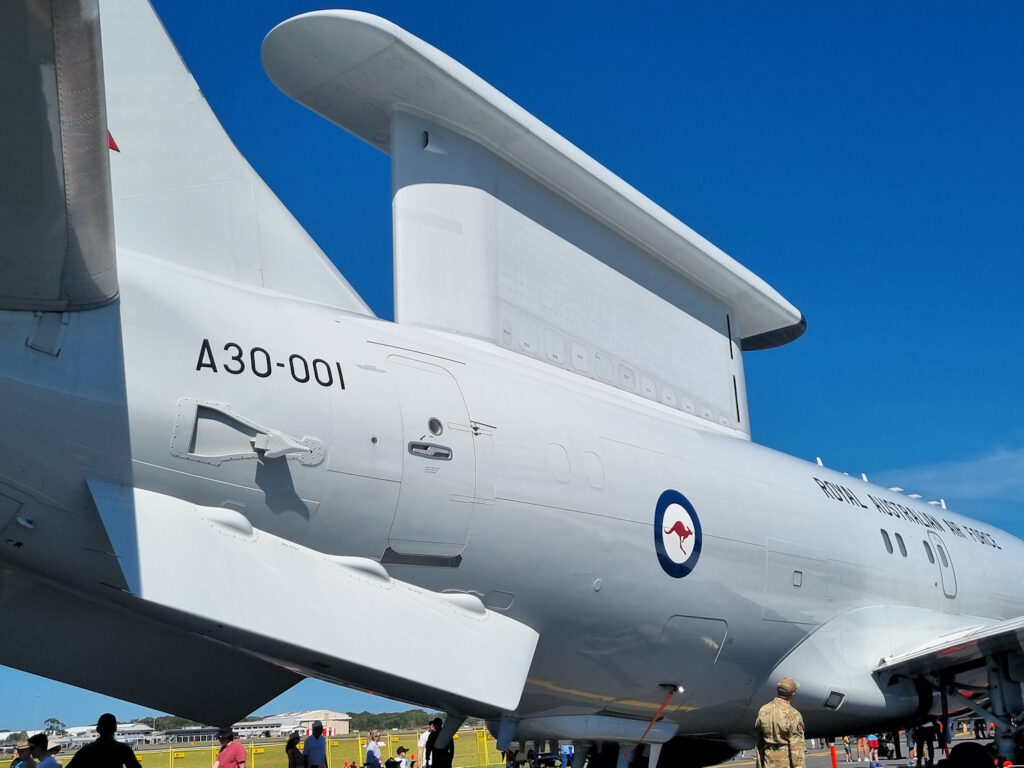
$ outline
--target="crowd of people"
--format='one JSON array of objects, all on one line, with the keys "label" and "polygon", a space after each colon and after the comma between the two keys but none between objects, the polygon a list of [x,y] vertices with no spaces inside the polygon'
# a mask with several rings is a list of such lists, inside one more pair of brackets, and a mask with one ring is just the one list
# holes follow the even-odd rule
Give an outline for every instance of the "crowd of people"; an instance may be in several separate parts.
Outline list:
[{"label": "crowd of people", "polygon": [[[116,741],[117,722],[114,714],[104,713],[98,720],[96,727],[98,738],[94,741],[81,747],[67,764],[65,768],[142,768],[132,749],[128,744]],[[9,768],[60,768],[55,756],[60,749],[59,745],[50,748],[47,733],[39,733],[16,745],[15,756]]]},{"label": "crowd of people", "polygon": [[[755,724],[757,735],[756,761],[760,768],[806,768],[804,726],[802,717],[792,703],[798,688],[796,681],[787,677],[778,680],[776,697],[759,709]],[[976,741],[962,742],[952,747],[952,722],[947,722],[945,729],[936,719],[918,725],[905,731],[908,753],[907,765],[922,768],[1006,768],[1013,764],[996,753],[991,745],[984,745]],[[899,732],[878,735],[873,733],[856,736],[843,736],[842,743],[846,762],[869,762],[868,768],[882,768],[881,758],[902,761]],[[990,738],[987,721],[979,719],[973,723],[975,738]],[[944,745],[948,756],[935,761],[935,740]],[[856,759],[852,756],[855,745]]]},{"label": "crowd of people", "polygon": [[[410,755],[410,748],[399,745],[394,756],[381,760],[386,749],[379,730],[370,730],[364,757],[363,768],[451,768],[454,755],[454,745],[450,735],[443,747],[437,745],[444,722],[439,718],[434,718],[421,734],[417,747],[422,760]],[[312,724],[311,733],[299,749],[301,738],[299,732],[293,732],[288,739],[285,749],[288,759],[288,768],[328,768],[327,755],[327,743],[322,722],[317,720]],[[240,763],[227,762],[218,764],[213,768],[244,768],[244,754]],[[346,768],[359,768],[359,764],[355,761],[346,764]]]},{"label": "crowd of people", "polygon": [[[379,730],[370,731],[363,768],[452,768],[454,745],[449,734],[443,746],[438,745],[443,725],[441,718],[436,718],[428,724],[417,745],[422,760],[411,757],[408,747],[398,746],[396,755],[382,762],[384,744]],[[142,768],[129,744],[116,741],[117,722],[114,714],[104,713],[96,724],[98,738],[78,750],[64,768]],[[289,768],[328,768],[328,744],[322,721],[312,723],[311,733],[300,746],[301,737],[298,732],[291,732],[285,747]],[[50,747],[47,734],[39,733],[17,744],[10,768],[61,768],[55,757],[61,746]],[[212,768],[245,768],[246,750],[235,738],[235,734],[229,726],[216,731],[220,747]],[[357,762],[346,763],[346,768],[358,768]]]},{"label": "crowd of people", "polygon": [[[760,708],[754,725],[757,735],[755,758],[759,768],[807,768],[803,717],[792,703],[799,686],[792,678],[784,677],[777,682],[775,698]],[[952,747],[952,724],[945,727],[933,720],[905,730],[909,765],[924,768],[1004,768],[1011,765],[979,741],[962,742]],[[395,756],[382,760],[386,748],[379,730],[370,731],[362,768],[453,768],[454,744],[450,734],[442,735],[444,721],[435,717],[422,733],[417,745],[420,761],[404,746],[398,746]],[[117,721],[113,714],[101,714],[96,726],[98,739],[78,749],[65,768],[142,768],[130,745],[115,740]],[[846,762],[869,762],[868,768],[882,768],[881,758],[901,760],[899,732],[879,735],[873,733],[841,738]],[[285,747],[289,768],[328,768],[328,743],[322,721],[312,723],[311,733],[303,742],[298,732],[291,733]],[[54,756],[60,747],[49,747],[47,734],[39,733],[18,744],[10,768],[60,768]],[[221,746],[212,768],[245,768],[246,750],[235,738],[232,728],[220,728],[216,734]],[[973,723],[975,738],[989,738],[989,730],[984,719]],[[935,739],[945,742],[947,756],[935,763]],[[345,768],[360,768],[357,762],[346,763]]]}]

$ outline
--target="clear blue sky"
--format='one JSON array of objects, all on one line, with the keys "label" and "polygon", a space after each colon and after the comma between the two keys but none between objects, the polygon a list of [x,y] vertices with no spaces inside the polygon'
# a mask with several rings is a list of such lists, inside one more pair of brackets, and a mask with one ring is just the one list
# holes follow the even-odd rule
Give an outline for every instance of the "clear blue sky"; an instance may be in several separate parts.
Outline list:
[{"label": "clear blue sky", "polygon": [[[754,439],[784,451],[933,498],[943,496],[952,508],[1023,535],[1024,509],[1024,313],[1018,296],[1024,285],[1024,2],[747,2],[462,2],[361,2],[358,7],[387,17],[453,56],[770,283],[805,313],[809,330],[796,344],[745,356]],[[157,5],[192,72],[239,147],[379,316],[392,316],[388,158],[288,100],[266,79],[259,62],[259,41],[274,23],[316,5],[278,0],[240,3],[161,0]],[[53,715],[69,723],[88,723],[106,708],[125,718],[148,711],[0,668],[0,725],[25,727]],[[387,709],[388,703],[321,684],[305,683],[260,711],[306,708]]]}]

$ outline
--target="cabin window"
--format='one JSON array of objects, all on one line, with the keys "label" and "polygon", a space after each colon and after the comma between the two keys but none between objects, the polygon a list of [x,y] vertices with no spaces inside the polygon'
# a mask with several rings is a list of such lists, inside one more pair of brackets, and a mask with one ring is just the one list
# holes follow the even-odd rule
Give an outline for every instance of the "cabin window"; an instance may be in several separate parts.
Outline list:
[{"label": "cabin window", "polygon": [[889,554],[893,554],[893,548],[891,540],[889,535],[887,531],[881,528],[881,533],[884,544],[886,549]]},{"label": "cabin window", "polygon": [[935,564],[935,558],[932,552],[932,549],[927,541],[923,541],[924,548],[927,556],[930,563]]},{"label": "cabin window", "polygon": [[900,533],[895,533],[894,536],[895,536],[896,542],[902,556],[907,558],[907,550],[904,541]]},{"label": "cabin window", "polygon": [[936,549],[939,555],[941,561],[942,567],[948,567],[949,565],[946,555],[942,546],[936,545]]}]

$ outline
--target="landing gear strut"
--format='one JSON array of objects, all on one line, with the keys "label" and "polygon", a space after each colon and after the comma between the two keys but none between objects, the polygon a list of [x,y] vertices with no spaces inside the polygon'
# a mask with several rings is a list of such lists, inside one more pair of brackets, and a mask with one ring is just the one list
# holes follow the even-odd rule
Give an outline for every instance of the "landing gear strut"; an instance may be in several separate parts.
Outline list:
[{"label": "landing gear strut", "polygon": [[1005,760],[1010,760],[1019,765],[1024,759],[1022,736],[1024,729],[1024,699],[1021,688],[1021,682],[1024,677],[1019,669],[1011,669],[1009,653],[1001,652],[985,657],[989,699],[986,705],[962,694],[954,680],[946,676],[928,678],[928,682],[942,694],[944,728],[948,726],[948,702],[967,708],[980,717],[995,723],[995,733],[994,742],[999,755]]}]

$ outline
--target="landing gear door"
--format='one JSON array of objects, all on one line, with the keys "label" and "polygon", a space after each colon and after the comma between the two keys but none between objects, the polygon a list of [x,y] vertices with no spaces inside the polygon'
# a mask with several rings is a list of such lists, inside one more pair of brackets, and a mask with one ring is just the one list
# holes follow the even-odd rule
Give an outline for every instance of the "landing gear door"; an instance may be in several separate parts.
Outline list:
[{"label": "landing gear door", "polygon": [[402,483],[396,512],[389,536],[389,548],[400,555],[453,558],[463,552],[467,539],[475,503],[475,461],[473,435],[466,406],[457,383],[448,371],[441,366],[392,355],[389,367],[399,393],[404,438]]},{"label": "landing gear door", "polygon": [[928,535],[935,550],[936,564],[940,568],[942,586],[944,593],[947,598],[955,598],[957,593],[957,587],[955,574],[950,556],[948,550],[938,535],[929,530]]}]

